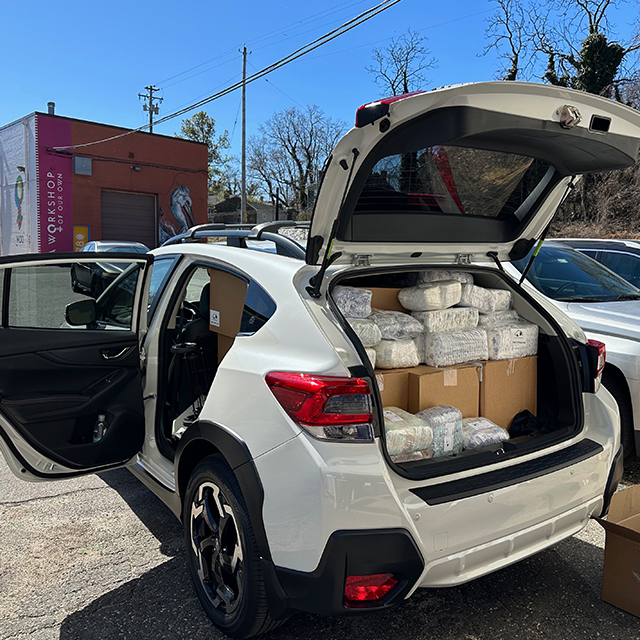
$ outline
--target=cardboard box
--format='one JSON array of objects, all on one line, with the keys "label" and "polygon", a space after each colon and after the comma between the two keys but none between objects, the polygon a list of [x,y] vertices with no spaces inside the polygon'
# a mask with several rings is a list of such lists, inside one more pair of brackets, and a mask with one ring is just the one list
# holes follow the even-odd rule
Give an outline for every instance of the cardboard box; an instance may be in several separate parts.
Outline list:
[{"label": "cardboard box", "polygon": [[209,329],[218,334],[218,363],[224,357],[231,347],[240,329],[248,285],[243,279],[224,271],[212,269],[209,271],[210,281],[210,315]]},{"label": "cardboard box", "polygon": [[400,311],[407,313],[407,311],[400,303],[398,299],[398,294],[401,290],[401,288],[386,288],[366,287],[372,291],[372,297],[371,306],[378,309]]},{"label": "cardboard box", "polygon": [[487,418],[503,428],[508,430],[514,417],[523,410],[528,410],[535,415],[537,411],[537,356],[532,356],[518,359],[499,361],[484,361],[482,369],[480,387],[480,415]]},{"label": "cardboard box", "polygon": [[479,416],[480,368],[472,363],[443,368],[436,368],[428,366],[421,366],[410,370],[409,377],[409,389],[408,412],[416,413],[424,409],[440,405],[449,405],[457,408],[461,411],[463,418]]},{"label": "cardboard box", "polygon": [[607,520],[597,519],[606,531],[602,599],[609,603],[640,618],[640,485],[634,485],[613,495]]},{"label": "cardboard box", "polygon": [[376,378],[382,401],[383,408],[393,406],[404,410],[408,410],[408,381],[410,369],[390,369],[388,370],[375,370]]}]

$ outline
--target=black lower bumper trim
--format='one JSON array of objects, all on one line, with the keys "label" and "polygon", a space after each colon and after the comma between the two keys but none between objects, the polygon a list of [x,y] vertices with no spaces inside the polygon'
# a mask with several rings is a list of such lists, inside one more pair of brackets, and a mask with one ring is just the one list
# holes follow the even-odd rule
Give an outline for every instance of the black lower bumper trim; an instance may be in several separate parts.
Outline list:
[{"label": "black lower bumper trim", "polygon": [[577,444],[557,452],[526,462],[495,471],[476,475],[463,479],[410,490],[431,506],[478,495],[523,482],[554,472],[599,454],[604,450],[601,445],[586,438]]},{"label": "black lower bumper trim", "polygon": [[[277,567],[276,572],[279,582],[287,597],[291,609],[326,615],[354,614],[389,607],[402,601],[421,575],[424,568],[424,561],[410,534],[405,529],[386,529],[359,531],[339,531],[331,534],[316,570],[308,573]],[[346,577],[350,575],[368,575],[392,573],[400,583],[372,607],[353,609],[344,605],[344,592]]]}]

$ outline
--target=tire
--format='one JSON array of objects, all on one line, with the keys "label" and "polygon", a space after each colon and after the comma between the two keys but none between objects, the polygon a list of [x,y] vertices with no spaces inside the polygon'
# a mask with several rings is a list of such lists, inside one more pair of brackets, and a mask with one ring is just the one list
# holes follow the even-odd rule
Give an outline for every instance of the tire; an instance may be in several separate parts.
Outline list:
[{"label": "tire", "polygon": [[624,458],[626,459],[636,455],[635,442],[634,425],[632,408],[628,390],[625,384],[616,376],[607,375],[606,368],[603,377],[603,384],[615,399],[619,408],[621,428],[621,442],[624,449]]},{"label": "tire", "polygon": [[183,508],[184,536],[189,572],[201,604],[215,626],[230,638],[245,639],[273,630],[284,621],[272,621],[268,608],[259,552],[243,496],[235,476],[222,456],[214,455],[206,458],[195,468],[187,487]]}]

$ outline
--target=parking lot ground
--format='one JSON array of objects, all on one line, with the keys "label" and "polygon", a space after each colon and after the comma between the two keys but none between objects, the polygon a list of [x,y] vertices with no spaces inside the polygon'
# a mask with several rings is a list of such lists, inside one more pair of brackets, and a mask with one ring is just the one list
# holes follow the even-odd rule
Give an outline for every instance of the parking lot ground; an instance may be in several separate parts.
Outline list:
[{"label": "parking lot ground", "polygon": [[[219,639],[223,637],[209,623],[193,593],[184,561],[181,526],[167,508],[125,469],[58,483],[29,484],[16,479],[0,460],[0,640],[112,640],[118,638],[141,640]],[[600,600],[604,534],[599,524],[592,521],[583,532],[536,556],[468,584],[449,589],[421,590],[402,606],[381,613],[345,618],[326,618],[299,613],[268,638],[281,640],[320,639],[368,640],[378,638],[461,640],[581,640],[599,638],[609,640],[640,640],[640,620]],[[633,462],[625,478],[637,482],[640,462]]]}]

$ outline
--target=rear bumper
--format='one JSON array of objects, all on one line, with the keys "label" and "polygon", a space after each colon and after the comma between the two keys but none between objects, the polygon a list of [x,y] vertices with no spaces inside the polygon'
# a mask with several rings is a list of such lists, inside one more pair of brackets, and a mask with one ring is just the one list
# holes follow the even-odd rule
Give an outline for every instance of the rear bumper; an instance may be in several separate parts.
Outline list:
[{"label": "rear bumper", "polygon": [[[622,479],[624,471],[624,451],[621,445],[613,460],[603,498],[603,507],[599,517],[605,517],[608,512],[612,496],[616,492],[618,485]],[[640,449],[636,449],[636,451],[640,451]]]},{"label": "rear bumper", "polygon": [[[414,587],[424,569],[424,561],[410,534],[404,529],[386,529],[388,530],[338,531],[330,536],[318,566],[312,573],[276,567],[276,574],[281,587],[287,598],[290,609],[326,615],[351,614],[386,608],[402,601]],[[400,582],[385,597],[360,608],[345,607],[344,596],[346,577],[352,575],[369,575],[392,573]]]}]

